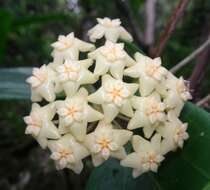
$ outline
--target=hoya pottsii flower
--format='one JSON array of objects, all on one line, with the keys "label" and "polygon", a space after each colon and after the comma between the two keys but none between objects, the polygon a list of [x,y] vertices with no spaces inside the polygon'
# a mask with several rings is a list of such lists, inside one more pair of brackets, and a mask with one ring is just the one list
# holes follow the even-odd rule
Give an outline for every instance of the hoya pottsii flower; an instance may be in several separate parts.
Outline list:
[{"label": "hoya pottsii flower", "polygon": [[105,121],[110,122],[117,116],[119,112],[129,117],[133,117],[133,112],[131,104],[131,98],[138,88],[138,85],[134,83],[127,83],[120,81],[122,80],[117,80],[113,78],[109,75],[104,75],[102,78],[102,86],[94,93],[89,95],[88,100],[88,101],[93,103],[102,105]]},{"label": "hoya pottsii flower", "polygon": [[152,59],[139,53],[135,53],[135,58],[137,62],[136,64],[126,69],[124,72],[125,75],[136,78],[139,78],[139,88],[141,96],[148,96],[154,89],[162,91],[162,80],[164,80],[168,72],[165,68],[161,66],[161,60],[159,57],[154,59]]},{"label": "hoya pottsii flower", "polygon": [[123,75],[123,71],[125,67],[126,66],[130,66],[134,64],[135,62],[124,50],[124,44],[122,43],[118,43],[116,44],[110,41],[106,41],[105,45],[88,54],[89,58],[96,60],[96,65],[94,70],[94,74],[98,76],[106,74],[109,71],[114,78],[121,79]]},{"label": "hoya pottsii flower", "polygon": [[127,128],[131,130],[134,129],[138,128],[143,127],[143,131],[146,138],[150,138],[150,137],[156,129],[158,126],[160,122],[164,122],[166,118],[165,111],[164,113],[165,107],[165,105],[161,101],[159,94],[155,93],[154,93],[147,97],[137,97],[137,96],[132,98],[132,104],[136,111],[134,115],[129,122]]},{"label": "hoya pottsii flower", "polygon": [[57,128],[52,121],[53,118],[56,112],[54,103],[51,103],[43,107],[40,107],[37,103],[33,103],[31,112],[29,116],[24,117],[24,120],[27,125],[25,132],[27,134],[29,134],[33,136],[38,142],[41,146],[42,148],[46,148],[48,140],[49,139],[58,139],[60,136],[58,132]]},{"label": "hoya pottsii flower", "polygon": [[104,19],[98,18],[97,17],[98,24],[88,31],[88,36],[89,34],[90,41],[94,42],[98,39],[101,39],[104,35],[106,39],[113,42],[116,42],[119,38],[122,39],[129,41],[132,41],[133,39],[131,35],[121,26],[121,22],[120,19],[115,19],[111,20],[110,18],[105,17]]},{"label": "hoya pottsii flower", "polygon": [[132,145],[135,152],[132,153],[128,155],[125,159],[121,161],[121,165],[126,167],[130,167],[133,168],[133,177],[135,178],[142,174],[143,173],[149,171],[157,172],[158,168],[158,167],[163,160],[164,160],[164,156],[161,152],[161,136],[157,134],[156,135],[152,137],[151,142],[146,140],[138,135],[134,135],[132,141]]},{"label": "hoya pottsii flower", "polygon": [[77,140],[82,141],[84,140],[86,134],[87,128],[87,123],[99,120],[103,118],[103,115],[99,112],[94,109],[90,106],[88,105],[87,100],[88,92],[83,88],[82,88],[72,97],[68,97],[63,101],[58,101],[56,102],[57,112],[59,115],[59,130],[60,134],[65,134],[70,132]]},{"label": "hoya pottsii flower", "polygon": [[45,65],[43,65],[39,68],[34,68],[32,72],[32,76],[27,79],[26,82],[30,84],[31,88],[31,100],[34,102],[41,101],[42,99],[43,98],[49,102],[51,102],[55,100],[55,72],[49,67]]},{"label": "hoya pottsii flower", "polygon": [[184,105],[184,102],[192,98],[192,97],[189,91],[189,85],[182,77],[178,78],[177,78],[173,75],[169,73],[165,82],[166,85],[168,90],[166,94],[165,95],[165,99],[164,101],[168,109],[173,109],[178,117]]},{"label": "hoya pottsii flower", "polygon": [[51,157],[54,161],[55,159],[56,167],[57,169],[61,169],[68,168],[72,170],[76,173],[78,174],[82,171],[83,167],[83,164],[82,159],[88,156],[89,154],[88,150],[81,144],[77,142],[74,138],[74,137],[69,134],[63,136],[58,140],[51,140],[48,142],[48,146],[52,152]]},{"label": "hoya pottsii flower", "polygon": [[187,130],[188,125],[187,123],[183,123],[176,117],[172,111],[168,113],[168,121],[164,123],[165,124],[157,129],[159,134],[161,134],[164,139],[162,143],[163,144],[162,148],[162,152],[167,153],[172,150],[176,150],[178,148],[176,147],[183,148],[184,142],[186,140],[190,137],[189,136],[186,130]]},{"label": "hoya pottsii flower", "polygon": [[94,75],[88,69],[88,67],[92,65],[93,61],[91,59],[87,59],[85,60],[76,61],[70,60],[65,60],[64,64],[59,65],[56,69],[57,73],[58,77],[57,75],[59,81],[63,87],[64,90],[67,96],[73,96],[77,91],[80,86],[80,85],[89,84],[96,82],[96,79]]},{"label": "hoya pottsii flower", "polygon": [[74,37],[74,33],[73,32],[67,35],[68,36],[61,35],[58,37],[58,41],[54,42],[52,45],[52,46],[54,49],[52,54],[54,58],[53,65],[57,66],[58,65],[63,63],[65,59],[78,60],[79,56],[79,52],[86,52],[94,49],[95,47],[95,46],[89,43],[82,41],[77,38]]},{"label": "hoya pottsii flower", "polygon": [[97,166],[101,164],[110,157],[115,157],[113,158],[121,159],[125,158],[126,154],[125,150],[123,146],[128,142],[132,135],[132,132],[127,130],[121,129],[113,129],[112,125],[111,124],[107,124],[103,121],[98,123],[98,125],[94,132],[91,133],[86,136],[84,145],[85,144],[91,153],[92,159],[94,166]]}]

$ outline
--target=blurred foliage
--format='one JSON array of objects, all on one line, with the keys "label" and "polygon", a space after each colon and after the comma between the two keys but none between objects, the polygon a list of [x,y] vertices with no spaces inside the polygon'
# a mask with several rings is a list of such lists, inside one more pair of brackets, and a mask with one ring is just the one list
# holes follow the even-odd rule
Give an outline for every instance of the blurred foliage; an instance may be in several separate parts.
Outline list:
[{"label": "blurred foliage", "polygon": [[[50,51],[51,52],[50,44],[55,41],[59,34],[65,34],[74,31],[77,36],[87,40],[86,31],[96,23],[95,18],[107,16],[113,18],[120,18],[124,26],[131,32],[133,27],[130,21],[129,14],[135,19],[138,28],[143,34],[145,21],[145,0],[129,0],[129,11],[122,0],[35,0],[0,0],[0,67],[31,67],[46,64],[51,61]],[[28,113],[30,109],[30,103],[27,101],[13,101],[0,101],[1,110],[0,117],[1,136],[0,149],[0,190],[27,190],[44,189],[56,190],[60,189],[65,190],[69,189],[78,190],[83,189],[88,178],[92,166],[86,161],[86,170],[79,176],[67,171],[56,172],[54,166],[48,157],[48,152],[40,150],[39,146],[31,138],[24,135],[24,124],[21,118]],[[203,39],[203,29],[210,16],[210,0],[193,0],[190,4],[184,17],[178,25],[163,54],[163,64],[168,68],[170,68],[183,59],[201,44]],[[155,37],[158,38],[170,15],[178,0],[171,1],[163,0],[157,0],[157,12]],[[6,83],[8,80],[1,71],[0,76],[0,89],[3,94],[4,91],[4,97],[8,97],[10,91],[18,82],[20,75],[14,75],[10,73],[9,79],[11,83]],[[200,86],[199,92],[200,98],[208,94],[210,85],[210,67],[208,66],[206,70],[206,74]],[[146,54],[148,49],[141,43],[127,44],[126,48],[131,54],[142,49]],[[185,79],[189,77],[196,62],[195,60],[179,71],[177,75],[184,75]],[[19,93],[27,96],[25,88],[22,84],[24,77],[23,75],[19,84]]]}]

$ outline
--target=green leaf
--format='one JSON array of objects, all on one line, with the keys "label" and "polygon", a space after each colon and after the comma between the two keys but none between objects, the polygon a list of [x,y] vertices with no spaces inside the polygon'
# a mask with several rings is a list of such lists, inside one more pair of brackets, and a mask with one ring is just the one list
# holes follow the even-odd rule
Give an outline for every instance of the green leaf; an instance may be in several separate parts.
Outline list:
[{"label": "green leaf", "polygon": [[29,87],[26,83],[25,81],[28,76],[31,75],[32,69],[33,68],[21,67],[20,68],[2,69],[0,69],[0,99],[29,99],[30,97],[30,91]]},{"label": "green leaf", "polygon": [[11,29],[12,22],[12,18],[10,14],[8,14],[10,13],[4,10],[0,10],[0,26],[1,24],[0,29],[0,63],[1,63],[4,57],[4,56],[6,49],[6,44],[8,37],[8,35]]},{"label": "green leaf", "polygon": [[184,148],[174,153],[167,155],[165,160],[162,165],[161,165],[157,174],[151,173],[147,173],[143,175],[136,179],[131,179],[131,169],[121,167],[118,161],[114,160],[110,160],[94,170],[91,175],[87,184],[86,190],[103,190],[107,189],[112,190],[120,190],[124,189],[129,190],[139,189],[146,190],[210,190],[210,153],[209,149],[210,145],[210,114],[207,112],[191,103],[186,103],[182,113],[181,118],[183,122],[188,122],[189,126],[188,130],[190,137],[188,141],[185,144]]}]

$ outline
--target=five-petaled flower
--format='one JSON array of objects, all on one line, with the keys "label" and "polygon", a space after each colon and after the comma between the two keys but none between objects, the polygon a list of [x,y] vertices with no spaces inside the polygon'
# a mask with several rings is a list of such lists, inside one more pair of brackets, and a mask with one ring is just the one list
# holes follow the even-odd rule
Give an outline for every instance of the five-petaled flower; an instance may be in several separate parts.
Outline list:
[{"label": "five-petaled flower", "polygon": [[43,107],[40,107],[37,103],[33,103],[31,112],[29,116],[25,116],[24,119],[25,122],[27,126],[25,132],[27,134],[29,134],[33,136],[38,142],[41,146],[42,148],[46,148],[47,146],[48,139],[56,139],[60,138],[57,128],[52,121],[53,118],[56,112],[55,105],[54,103],[51,103]]},{"label": "five-petaled flower", "polygon": [[55,100],[55,84],[54,84],[56,79],[55,78],[55,73],[49,66],[43,65],[39,68],[34,68],[32,72],[32,76],[29,77],[29,78],[25,81],[30,84],[31,88],[31,100],[34,102],[41,101],[43,97],[47,101],[51,102]]},{"label": "five-petaled flower", "polygon": [[78,174],[82,171],[83,167],[82,159],[83,159],[89,155],[89,153],[87,149],[81,144],[77,142],[74,138],[74,137],[69,134],[63,136],[58,140],[51,140],[48,142],[48,146],[52,153],[51,156],[52,159],[55,160],[56,165],[57,169],[59,169],[68,168],[72,170],[76,173]]},{"label": "five-petaled flower", "polygon": [[168,72],[165,68],[161,66],[161,59],[159,58],[152,59],[139,53],[136,53],[134,56],[137,62],[136,64],[126,69],[125,68],[124,74],[131,77],[135,78],[139,78],[139,88],[141,96],[147,96],[152,93],[152,92],[155,88],[157,91],[161,91],[162,87],[162,81],[165,79]]},{"label": "five-petaled flower", "polygon": [[138,88],[138,85],[134,83],[127,83],[120,81],[122,80],[117,80],[113,78],[109,75],[104,75],[102,78],[102,85],[96,92],[88,96],[88,101],[97,104],[101,104],[103,109],[104,114],[104,118],[107,122],[111,122],[118,114],[119,113],[121,113],[129,117],[133,117],[133,110],[131,104],[131,98]]},{"label": "five-petaled flower", "polygon": [[89,105],[88,104],[87,100],[88,92],[83,88],[82,88],[72,97],[68,97],[63,101],[58,101],[56,102],[57,112],[59,116],[59,129],[60,134],[65,134],[70,132],[77,140],[82,141],[84,140],[86,134],[88,121],[89,122],[97,121],[103,118],[103,114],[102,114],[94,109]]},{"label": "five-petaled flower", "polygon": [[93,61],[91,59],[87,59],[78,61],[69,60],[69,59],[65,61],[64,64],[57,66],[56,70],[58,74],[58,79],[62,86],[67,96],[73,96],[78,90],[80,86],[86,84],[90,84],[95,83],[97,79],[92,72],[89,71],[88,68],[89,67],[93,64]]},{"label": "five-petaled flower", "polygon": [[132,135],[132,132],[127,130],[121,129],[114,129],[112,125],[108,124],[103,121],[100,121],[98,125],[94,132],[91,133],[87,135],[85,139],[85,143],[84,143],[90,151],[91,152],[92,160],[94,165],[97,166],[101,164],[110,157],[110,156],[118,159],[122,159],[125,158],[126,154],[125,150],[123,146],[124,145],[128,142]]},{"label": "five-petaled flower", "polygon": [[133,40],[131,35],[121,26],[121,22],[120,19],[114,19],[112,20],[106,17],[102,19],[101,18],[97,18],[98,24],[88,31],[88,36],[89,34],[90,41],[94,42],[98,39],[100,39],[104,36],[106,40],[113,41],[111,42],[116,42],[119,38],[122,39],[129,41],[131,41]]},{"label": "five-petaled flower", "polygon": [[161,151],[161,137],[158,133],[156,135],[152,137],[151,142],[146,140],[138,135],[134,135],[132,141],[132,145],[135,152],[132,153],[128,155],[125,159],[121,161],[121,165],[126,167],[130,167],[133,168],[133,177],[135,178],[142,174],[143,173],[149,171],[157,172],[159,164],[164,160],[164,157]]},{"label": "five-petaled flower", "polygon": [[133,97],[132,100],[132,104],[136,111],[134,115],[129,122],[127,127],[129,128],[127,129],[134,129],[138,128],[143,127],[143,130],[145,137],[150,138],[150,137],[159,125],[160,123],[165,121],[166,117],[164,110],[165,110],[165,106],[163,102],[161,102],[161,99],[159,95],[160,94],[154,93],[147,97]]},{"label": "five-petaled flower", "polygon": [[73,32],[67,35],[68,36],[61,35],[58,37],[58,41],[54,42],[52,45],[52,46],[54,49],[52,53],[52,54],[54,58],[53,63],[52,65],[56,66],[62,64],[66,59],[77,60],[78,60],[79,56],[79,52],[85,52],[93,50],[95,47],[94,45],[80,40],[74,36],[74,34]]},{"label": "five-petaled flower", "polygon": [[94,74],[98,76],[106,74],[109,70],[113,77],[118,79],[122,79],[123,73],[125,66],[130,66],[134,64],[135,62],[124,50],[124,44],[122,43],[118,43],[116,44],[110,41],[106,41],[105,45],[99,48],[94,51],[89,53],[88,56],[93,59],[96,60],[96,66],[94,70]]}]

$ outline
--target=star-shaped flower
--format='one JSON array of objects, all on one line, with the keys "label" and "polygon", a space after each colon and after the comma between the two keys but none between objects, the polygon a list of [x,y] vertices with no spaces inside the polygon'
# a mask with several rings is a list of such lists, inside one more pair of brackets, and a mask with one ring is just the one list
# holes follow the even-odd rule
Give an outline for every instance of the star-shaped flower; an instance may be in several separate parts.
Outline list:
[{"label": "star-shaped flower", "polygon": [[109,70],[113,77],[118,79],[122,79],[123,73],[125,66],[130,66],[134,64],[135,64],[135,62],[124,50],[124,44],[122,43],[118,43],[116,44],[110,41],[106,41],[105,45],[88,54],[89,57],[95,60],[96,60],[96,65],[94,70],[94,74],[98,76],[106,74]]},{"label": "star-shaped flower", "polygon": [[96,82],[97,79],[88,69],[89,66],[92,65],[93,61],[91,59],[88,59],[84,60],[77,61],[69,60],[65,60],[64,64],[59,65],[56,69],[58,77],[58,79],[61,84],[62,85],[67,96],[73,96],[77,91],[80,86],[80,85],[87,84],[91,84],[95,82]]},{"label": "star-shaped flower", "polygon": [[67,35],[68,36],[61,35],[58,37],[58,41],[54,42],[51,46],[55,49],[54,50],[52,54],[54,58],[53,65],[58,66],[56,65],[62,64],[64,60],[69,59],[74,60],[78,60],[79,56],[79,52],[86,52],[95,49],[95,46],[92,44],[82,41],[77,38],[74,37],[74,33],[73,32]]},{"label": "star-shaped flower", "polygon": [[88,106],[87,100],[88,92],[83,88],[82,88],[72,97],[68,97],[63,101],[58,101],[56,102],[57,112],[59,115],[59,130],[60,134],[65,134],[69,132],[79,141],[83,141],[86,134],[87,128],[87,123],[99,120],[103,118],[103,115],[99,112],[94,109],[89,105]]},{"label": "star-shaped flower", "polygon": [[127,83],[120,81],[122,80],[117,80],[113,78],[109,75],[104,75],[102,78],[102,85],[96,92],[88,96],[88,101],[97,104],[101,104],[103,109],[105,119],[107,122],[111,122],[118,114],[119,112],[129,117],[133,117],[133,110],[131,104],[131,98],[138,88],[138,85],[134,83]]},{"label": "star-shaped flower", "polygon": [[131,41],[133,40],[131,35],[121,26],[121,22],[120,19],[114,19],[112,20],[106,17],[102,19],[101,18],[97,18],[98,24],[88,31],[88,35],[90,39],[90,41],[94,42],[98,39],[101,39],[104,35],[107,41],[108,40],[109,40],[113,42],[116,42],[119,38],[122,39],[129,41]]},{"label": "star-shaped flower", "polygon": [[58,140],[52,140],[48,142],[48,146],[52,152],[51,157],[54,161],[55,159],[56,167],[57,169],[61,169],[68,168],[72,170],[76,173],[78,174],[82,171],[83,167],[83,164],[82,159],[88,156],[89,154],[88,150],[81,144],[77,142],[74,138],[74,137],[69,134],[63,136]]},{"label": "star-shaped flower", "polygon": [[135,152],[132,153],[128,155],[125,159],[121,161],[121,165],[126,167],[130,167],[133,168],[133,177],[135,178],[142,174],[143,173],[149,171],[157,172],[159,164],[164,160],[164,157],[161,151],[161,137],[158,133],[156,135],[152,137],[151,142],[146,140],[138,135],[134,135],[132,141],[132,145]]},{"label": "star-shaped flower", "polygon": [[136,53],[135,56],[134,56],[137,62],[136,64],[126,69],[124,72],[125,75],[136,78],[139,78],[139,84],[140,82],[139,88],[141,96],[147,96],[154,90],[160,91],[164,90],[163,87],[162,82],[165,78],[168,72],[165,68],[161,66],[161,60],[159,57],[154,59],[152,59],[139,53]]},{"label": "star-shaped flower", "polygon": [[125,158],[126,154],[125,150],[123,146],[128,142],[132,135],[132,132],[127,130],[121,129],[113,129],[112,125],[108,124],[103,121],[100,121],[98,125],[94,132],[91,133],[86,136],[84,145],[90,150],[94,166],[97,166],[101,164],[110,157],[115,157],[113,158],[121,159]]},{"label": "star-shaped flower", "polygon": [[169,111],[168,116],[168,121],[163,125],[157,129],[158,133],[162,134],[161,135],[164,139],[162,143],[163,144],[162,149],[162,150],[164,153],[165,154],[172,150],[176,150],[178,146],[179,147],[182,148],[185,140],[186,140],[190,137],[189,136],[186,130],[187,130],[188,124],[186,123],[182,123],[176,116],[173,111]]},{"label": "star-shaped flower", "polygon": [[25,132],[27,134],[29,134],[33,136],[38,142],[41,146],[42,148],[46,148],[48,140],[49,139],[58,139],[60,136],[58,132],[57,128],[52,121],[53,118],[56,112],[55,105],[54,103],[49,104],[43,107],[41,107],[37,104],[35,102],[32,106],[32,108],[31,112],[29,116],[24,117],[24,120],[27,125]]},{"label": "star-shaped flower", "polygon": [[42,100],[42,98],[43,98],[49,102],[51,102],[55,100],[55,72],[49,67],[45,65],[43,65],[39,68],[34,68],[32,72],[32,76],[27,79],[26,82],[30,84],[31,88],[31,99],[33,102],[37,102]]},{"label": "star-shaped flower", "polygon": [[137,96],[132,98],[132,104],[136,111],[134,115],[129,122],[127,128],[131,130],[132,129],[143,127],[143,131],[146,138],[150,138],[150,137],[156,129],[161,122],[165,121],[166,117],[164,110],[165,110],[165,106],[163,102],[162,104],[159,94],[155,93],[154,93],[147,97],[137,97]]},{"label": "star-shaped flower", "polygon": [[166,94],[165,92],[165,99],[164,101],[168,109],[173,109],[177,116],[179,116],[182,109],[184,105],[184,102],[192,98],[192,97],[189,91],[189,83],[181,78],[183,77],[177,78],[172,74],[169,73],[165,82],[166,85],[168,90]]}]

